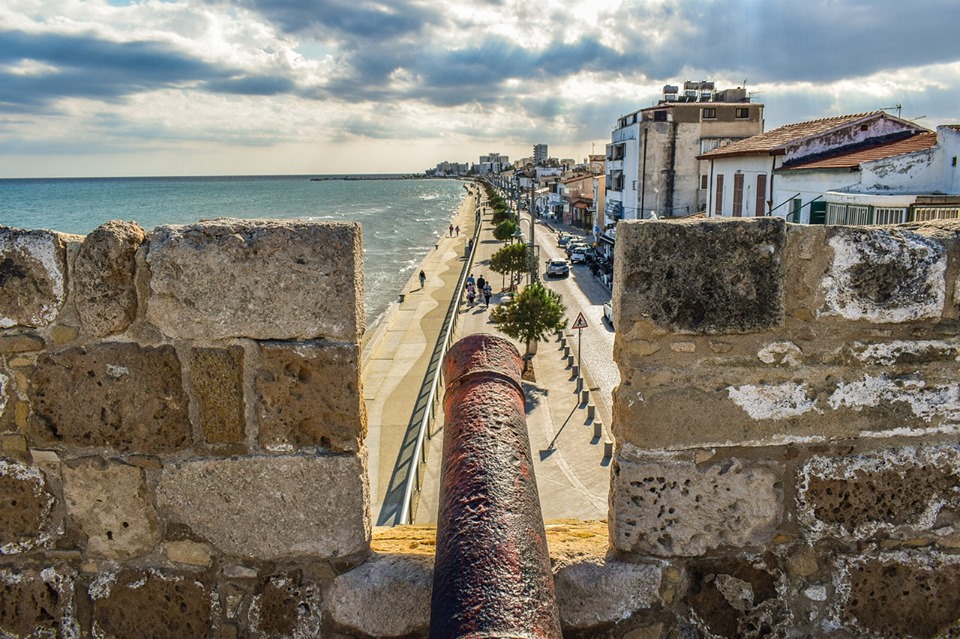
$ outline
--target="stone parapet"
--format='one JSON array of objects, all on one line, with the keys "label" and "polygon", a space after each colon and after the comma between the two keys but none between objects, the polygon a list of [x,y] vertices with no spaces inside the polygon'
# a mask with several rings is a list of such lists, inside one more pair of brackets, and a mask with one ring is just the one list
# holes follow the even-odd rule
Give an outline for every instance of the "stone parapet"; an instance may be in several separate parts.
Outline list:
[{"label": "stone parapet", "polygon": [[0,227],[0,628],[2,637],[73,636],[266,637],[319,635],[322,619],[322,593],[342,571],[363,563],[371,551],[365,439],[366,428],[357,355],[363,330],[361,236],[359,225],[267,220],[217,220],[147,232],[134,223],[109,222],[85,237]]}]

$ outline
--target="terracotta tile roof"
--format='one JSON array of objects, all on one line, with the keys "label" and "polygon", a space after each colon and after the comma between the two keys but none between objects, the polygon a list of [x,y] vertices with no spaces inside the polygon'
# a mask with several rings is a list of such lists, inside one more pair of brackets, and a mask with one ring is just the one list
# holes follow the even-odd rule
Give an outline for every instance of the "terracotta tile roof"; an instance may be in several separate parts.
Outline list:
[{"label": "terracotta tile roof", "polygon": [[705,153],[699,158],[714,159],[720,157],[740,155],[766,154],[773,155],[781,154],[788,144],[863,120],[871,119],[885,114],[882,110],[863,113],[832,117],[786,125],[770,131],[747,138]]},{"label": "terracotta tile roof", "polygon": [[923,132],[911,136],[905,139],[889,142],[876,144],[808,161],[782,167],[777,171],[782,171],[802,169],[857,169],[862,163],[905,154],[927,149],[933,147],[937,141],[937,134],[933,132]]}]

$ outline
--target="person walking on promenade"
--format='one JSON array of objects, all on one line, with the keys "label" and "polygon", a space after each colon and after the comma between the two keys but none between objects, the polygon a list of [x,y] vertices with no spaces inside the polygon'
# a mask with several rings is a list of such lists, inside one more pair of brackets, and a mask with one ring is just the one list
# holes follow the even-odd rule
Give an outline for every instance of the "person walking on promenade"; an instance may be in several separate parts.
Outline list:
[{"label": "person walking on promenade", "polygon": [[476,297],[476,289],[474,284],[467,284],[466,291],[467,289],[467,296],[468,306],[471,307],[474,305]]},{"label": "person walking on promenade", "polygon": [[476,279],[476,283],[478,290],[482,291],[487,283],[483,276],[481,275],[477,281]]},{"label": "person walking on promenade", "polygon": [[458,237],[460,233],[460,229],[458,224],[455,228],[456,237],[457,235]]},{"label": "person walking on promenade", "polygon": [[490,300],[492,293],[492,288],[489,283],[486,283],[481,290],[484,298],[485,304],[485,308],[489,308]]},{"label": "person walking on promenade", "polygon": [[424,288],[426,276],[423,270],[421,270],[419,274],[420,289]]},{"label": "person walking on promenade", "polygon": [[453,224],[450,224],[449,227],[448,232],[450,237],[454,236],[453,235],[454,228]]}]

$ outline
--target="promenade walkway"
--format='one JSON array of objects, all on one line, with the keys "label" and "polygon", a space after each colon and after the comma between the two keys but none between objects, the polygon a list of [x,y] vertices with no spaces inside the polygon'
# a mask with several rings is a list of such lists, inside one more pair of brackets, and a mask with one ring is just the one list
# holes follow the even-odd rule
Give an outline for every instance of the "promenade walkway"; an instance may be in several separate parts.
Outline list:
[{"label": "promenade walkway", "polygon": [[[462,232],[459,238],[443,238],[423,266],[429,277],[423,291],[418,291],[419,283],[414,279],[395,312],[383,322],[364,350],[363,382],[370,427],[368,438],[373,523],[390,523],[381,518],[382,505],[396,486],[396,464],[400,451],[409,445],[408,425],[444,317],[463,266],[467,238],[472,235],[476,200],[468,195],[456,216]],[[557,338],[551,337],[540,345],[533,362],[535,381],[523,382],[527,400],[527,422],[544,519],[602,519],[606,517],[610,461],[604,459],[604,436],[594,437],[594,427]],[[441,409],[431,441],[424,485],[415,523],[434,523],[439,499],[439,475],[444,417]],[[481,232],[471,272],[490,280],[494,290],[491,309],[500,301],[501,277],[489,270],[489,257],[503,245],[492,236],[492,211],[482,205]],[[489,319],[489,310],[479,303],[470,308],[461,301],[456,337],[479,332],[498,332]]]}]

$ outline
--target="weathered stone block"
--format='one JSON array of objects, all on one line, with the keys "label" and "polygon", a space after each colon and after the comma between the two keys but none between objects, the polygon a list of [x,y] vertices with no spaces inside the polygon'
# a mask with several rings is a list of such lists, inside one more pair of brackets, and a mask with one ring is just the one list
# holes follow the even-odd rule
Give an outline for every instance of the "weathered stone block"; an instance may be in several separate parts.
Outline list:
[{"label": "weathered stone block", "polygon": [[193,225],[159,227],[151,237],[147,259],[151,274],[147,318],[169,336],[199,339],[246,337],[257,339],[302,339],[325,338],[357,342],[364,329],[361,232],[359,224],[294,221],[217,219]]},{"label": "weathered stone block", "polygon": [[365,472],[360,459],[354,455],[336,456],[257,457],[199,460],[167,464],[162,471],[157,489],[158,506],[172,515],[175,520],[187,525],[197,534],[227,554],[264,559],[303,556],[330,558],[367,552],[370,538],[369,509]]},{"label": "weathered stone block", "polygon": [[602,624],[612,624],[627,618],[634,614],[661,604],[659,593],[661,582],[661,569],[657,565],[624,563],[615,560],[589,559],[562,567],[555,576],[556,591],[562,625],[565,630],[588,628]]},{"label": "weathered stone block", "polygon": [[765,566],[758,566],[741,559],[699,561],[688,568],[690,587],[685,596],[685,601],[696,613],[713,636],[749,639],[759,639],[772,636],[790,636],[790,631],[797,626],[777,589],[779,575]]},{"label": "weathered stone block", "polygon": [[842,607],[841,623],[861,636],[908,637],[919,639],[955,636],[944,632],[960,618],[960,562],[956,556],[933,553],[898,552],[878,557],[866,557],[849,559],[842,568],[842,586],[838,591],[849,593]]},{"label": "weathered stone block", "polygon": [[[619,224],[614,280],[617,284],[618,334],[629,333],[634,322],[649,321],[660,331],[691,334],[751,333],[779,326],[783,320],[783,252],[786,239],[785,224],[779,218],[761,218],[747,221],[643,222]],[[683,259],[677,259],[678,251],[682,251]]]},{"label": "weathered stone block", "polygon": [[358,451],[366,432],[365,407],[360,386],[359,349],[358,345],[318,341],[302,343],[269,342],[262,345],[260,365],[256,381],[257,405],[260,421],[260,444],[267,450],[288,451],[311,447],[320,447],[335,451]]},{"label": "weathered stone block", "polygon": [[946,292],[945,273],[947,262],[946,250],[939,241],[912,232],[896,229],[877,229],[857,227],[831,227],[829,242],[834,254],[831,268],[822,282],[824,303],[818,313],[823,316],[837,315],[847,320],[880,323],[894,323],[939,318],[943,310]]},{"label": "weathered stone block", "polygon": [[298,571],[287,574],[270,576],[253,598],[250,611],[250,622],[257,636],[268,637],[319,637],[322,613],[321,594],[318,587],[304,581],[302,574]]},{"label": "weathered stone block", "polygon": [[216,593],[210,586],[198,580],[194,574],[180,574],[151,569],[147,570],[128,570],[115,574],[103,574],[90,586],[90,596],[93,601],[93,636],[112,638],[127,637],[153,637],[157,639],[185,639],[218,637],[214,614]]},{"label": "weathered stone block", "polygon": [[781,521],[783,501],[781,473],[774,466],[733,460],[699,467],[692,462],[661,456],[645,458],[631,446],[622,446],[616,459],[612,476],[610,518],[611,541],[616,551],[623,553],[638,553],[662,556],[697,556],[715,548],[761,546],[773,538]]},{"label": "weathered stone block", "polygon": [[207,442],[212,444],[235,443],[243,442],[245,437],[244,397],[243,384],[244,349],[239,346],[227,348],[192,348],[190,356],[190,363],[194,392],[198,406],[201,429]]},{"label": "weathered stone block", "polygon": [[376,555],[359,567],[335,578],[324,605],[330,617],[340,628],[368,636],[401,637],[415,634],[424,635],[429,626],[433,579],[433,557],[410,555]]},{"label": "weathered stone block", "polygon": [[148,554],[153,551],[160,539],[160,525],[153,505],[148,497],[144,471],[137,467],[116,463],[105,462],[98,458],[89,458],[72,467],[63,466],[64,492],[68,514],[88,538],[86,550],[90,556],[121,560]]},{"label": "weathered stone block", "polygon": [[14,353],[35,352],[45,349],[45,342],[41,337],[30,334],[10,334],[8,335],[0,335],[0,353]]},{"label": "weathered stone block", "polygon": [[8,555],[23,552],[41,546],[51,539],[52,524],[51,515],[54,499],[47,489],[45,477],[40,470],[14,461],[0,459],[0,554]]},{"label": "weathered stone block", "polygon": [[63,237],[56,233],[42,230],[31,231],[0,227],[0,329],[14,326],[45,327],[55,320],[65,299],[66,254]]},{"label": "weathered stone block", "polygon": [[924,449],[906,448],[842,458],[817,457],[807,462],[800,471],[798,502],[798,519],[813,538],[828,537],[855,541],[888,536],[910,539],[944,526],[943,515],[960,513],[960,448],[951,446]]},{"label": "weathered stone block", "polygon": [[119,333],[128,327],[136,315],[137,299],[135,284],[135,253],[146,237],[144,230],[134,222],[111,221],[102,225],[86,236],[79,249],[74,265],[74,286],[77,308],[83,328],[91,335],[99,337]]},{"label": "weathered stone block", "polygon": [[73,606],[74,576],[49,568],[39,571],[34,569],[12,570],[8,569],[0,570],[0,635],[13,638],[28,637],[79,637],[80,633]]},{"label": "weathered stone block", "polygon": [[180,363],[173,346],[143,347],[133,343],[106,342],[86,347],[76,347],[54,353],[44,353],[39,357],[31,381],[30,398],[34,409],[29,424],[31,437],[46,444],[106,447],[114,450],[147,453],[164,453],[181,449],[191,444],[191,429],[188,416],[188,402],[182,384]]}]

